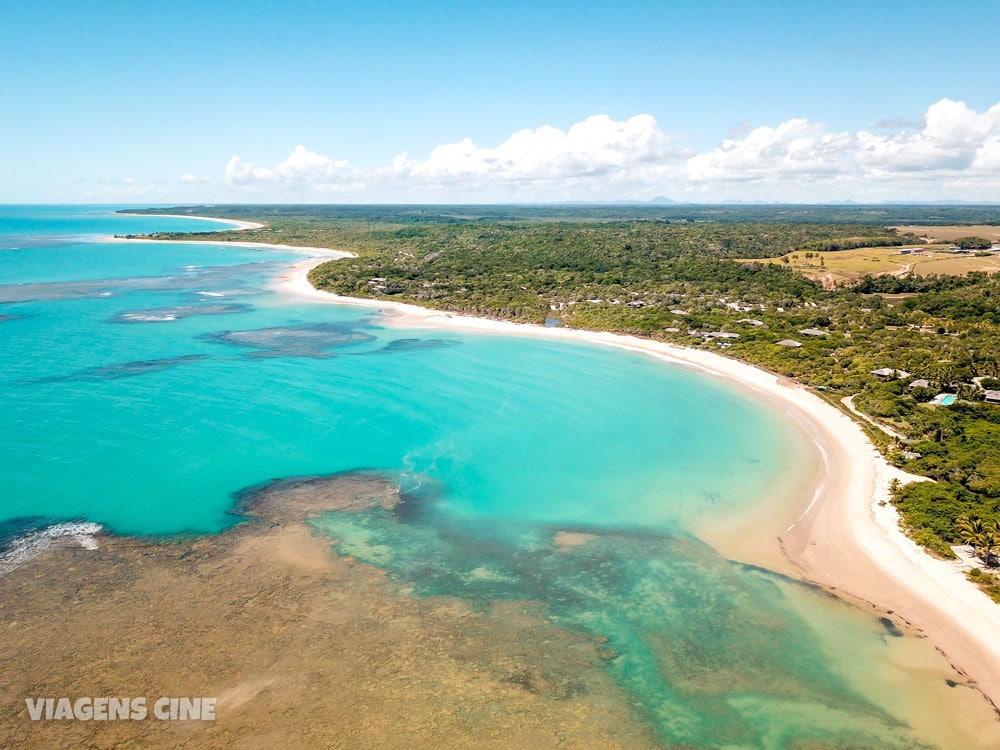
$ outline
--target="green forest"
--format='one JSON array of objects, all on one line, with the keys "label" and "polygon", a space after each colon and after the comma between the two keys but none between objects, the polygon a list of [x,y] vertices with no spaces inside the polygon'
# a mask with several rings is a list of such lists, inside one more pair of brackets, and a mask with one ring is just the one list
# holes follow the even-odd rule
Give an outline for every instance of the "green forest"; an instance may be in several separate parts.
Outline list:
[{"label": "green forest", "polygon": [[[890,225],[997,225],[1000,208],[979,206],[643,206],[224,206],[151,209],[146,211],[252,220],[266,225],[259,230],[155,235],[159,239],[247,240],[350,250],[358,257],[322,263],[309,274],[313,285],[342,295],[387,299],[486,317],[623,333],[714,350],[799,381],[839,408],[844,397],[899,438],[858,420],[893,464],[935,480],[898,489],[895,499],[910,535],[937,555],[952,556],[949,546],[968,540],[961,519],[1000,523],[1000,405],[985,401],[987,391],[1000,387],[1000,278],[976,272],[961,276],[867,276],[850,285],[827,288],[780,264],[751,262],[803,249],[821,255],[859,247],[893,247],[916,239],[898,234]],[[936,395],[954,394],[953,405],[937,405]]]}]

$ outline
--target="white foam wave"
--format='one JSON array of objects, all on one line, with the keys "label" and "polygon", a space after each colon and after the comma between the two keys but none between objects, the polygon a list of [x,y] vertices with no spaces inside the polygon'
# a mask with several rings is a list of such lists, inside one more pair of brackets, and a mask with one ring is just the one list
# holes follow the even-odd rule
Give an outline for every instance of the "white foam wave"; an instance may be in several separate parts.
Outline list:
[{"label": "white foam wave", "polygon": [[122,314],[122,319],[137,322],[163,322],[177,320],[176,315],[172,314],[151,314],[129,313]]},{"label": "white foam wave", "polygon": [[102,525],[91,522],[67,522],[53,525],[42,530],[28,533],[12,542],[8,549],[0,554],[0,576],[4,575],[37,556],[41,552],[59,542],[71,541],[83,548],[93,550],[99,548],[96,536],[102,529]]},{"label": "white foam wave", "polygon": [[199,291],[198,294],[203,296],[210,297],[224,297],[225,295],[224,293],[218,292],[203,291]]}]

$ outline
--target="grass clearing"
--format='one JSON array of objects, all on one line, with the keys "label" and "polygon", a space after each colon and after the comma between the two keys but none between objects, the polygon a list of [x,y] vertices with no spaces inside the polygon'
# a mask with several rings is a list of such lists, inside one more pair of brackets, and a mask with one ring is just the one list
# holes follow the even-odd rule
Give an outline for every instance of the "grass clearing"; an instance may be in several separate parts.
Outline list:
[{"label": "grass clearing", "polygon": [[[994,253],[980,258],[973,253],[962,255],[955,255],[938,246],[928,246],[858,248],[850,250],[825,252],[811,252],[810,257],[806,257],[806,251],[796,251],[780,258],[761,259],[754,262],[785,264],[784,258],[788,259],[787,266],[812,279],[822,281],[826,287],[836,283],[856,280],[867,274],[876,275],[890,274],[903,275],[911,272],[918,275],[940,274],[951,275],[963,275],[973,271],[985,271],[992,274],[1000,271],[1000,254]],[[899,250],[911,250],[906,255]]]},{"label": "grass clearing", "polygon": [[960,238],[973,236],[987,238],[1000,243],[1000,226],[990,225],[972,225],[958,226],[954,225],[940,226],[900,225],[894,227],[900,235],[911,233],[930,242],[938,241],[951,242]]}]

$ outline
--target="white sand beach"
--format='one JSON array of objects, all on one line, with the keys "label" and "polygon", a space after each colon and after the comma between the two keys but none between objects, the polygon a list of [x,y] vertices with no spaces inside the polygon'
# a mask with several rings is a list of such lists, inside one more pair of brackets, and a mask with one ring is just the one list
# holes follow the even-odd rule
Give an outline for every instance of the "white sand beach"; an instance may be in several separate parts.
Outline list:
[{"label": "white sand beach", "polygon": [[[235,247],[283,250],[301,255],[308,256],[312,261],[310,268],[323,261],[339,258],[354,257],[353,253],[345,251],[325,248],[304,247],[281,244],[246,241],[173,240],[168,241],[173,244],[210,245],[230,246]],[[164,242],[165,240],[103,236],[97,240],[103,243],[141,243]],[[252,225],[247,228],[254,228],[262,225]],[[250,226],[250,222],[241,222]]]},{"label": "white sand beach", "polygon": [[[150,215],[158,217],[164,217],[201,220],[216,222],[224,222],[234,225],[233,229],[243,230],[244,229],[255,229],[262,228],[264,225],[260,223],[231,219],[217,218],[187,215],[183,214],[130,214],[133,215]],[[226,231],[224,230],[215,230],[218,231]]]},{"label": "white sand beach", "polygon": [[[497,334],[538,336],[610,346],[652,356],[663,361],[693,367],[707,374],[744,387],[787,412],[819,447],[822,466],[811,488],[804,491],[794,504],[785,507],[786,518],[754,518],[755,528],[743,528],[743,543],[730,548],[725,540],[708,539],[732,557],[788,571],[789,565],[799,577],[902,618],[922,633],[997,706],[1000,699],[1000,608],[969,581],[954,563],[932,558],[899,530],[897,513],[889,501],[889,485],[894,478],[904,482],[922,480],[890,466],[872,445],[860,427],[836,407],[796,383],[713,352],[615,334],[546,327],[458,315],[395,302],[340,297],[313,288],[306,274],[324,259],[313,259],[294,264],[277,282],[282,291],[321,302],[377,308],[390,312],[386,324],[406,328],[441,328]],[[779,554],[785,557],[788,565],[774,564]]]},{"label": "white sand beach", "polygon": [[[251,242],[219,242],[223,245],[282,249],[310,256],[292,266],[275,282],[278,290],[322,303],[369,307],[389,312],[386,324],[406,328],[441,328],[494,334],[539,336],[619,348],[699,370],[750,391],[784,411],[816,443],[821,461],[815,476],[792,501],[734,521],[730,533],[707,537],[724,555],[791,574],[903,619],[930,639],[958,670],[966,674],[996,706],[1000,704],[1000,609],[953,563],[931,557],[900,531],[898,514],[889,501],[889,486],[894,478],[903,483],[924,480],[889,466],[858,425],[836,407],[796,383],[717,353],[618,334],[556,328],[471,317],[395,302],[344,297],[317,290],[308,282],[308,271],[327,260],[354,256],[346,251]],[[238,222],[246,228],[257,228],[252,222]],[[126,242],[150,241],[117,239]]]}]

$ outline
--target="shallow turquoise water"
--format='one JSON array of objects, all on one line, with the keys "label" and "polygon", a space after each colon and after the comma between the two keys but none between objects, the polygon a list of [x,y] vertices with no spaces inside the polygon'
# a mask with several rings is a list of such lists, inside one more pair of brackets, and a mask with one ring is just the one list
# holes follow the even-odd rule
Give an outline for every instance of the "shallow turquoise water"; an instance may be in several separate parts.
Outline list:
[{"label": "shallow turquoise water", "polygon": [[[878,622],[780,577],[723,560],[688,531],[706,518],[722,516],[767,497],[803,457],[800,437],[773,411],[703,376],[618,351],[537,340],[386,328],[377,312],[293,300],[265,289],[294,256],[283,251],[166,244],[110,244],[93,241],[94,236],[212,226],[201,221],[112,216],[103,208],[60,209],[0,207],[0,328],[3,363],[0,407],[0,537],[59,521],[88,520],[127,535],[219,531],[237,520],[230,512],[234,493],[274,478],[374,469],[396,476],[412,501],[406,514],[378,511],[332,514],[318,522],[342,551],[382,567],[420,593],[543,601],[556,623],[606,637],[621,654],[607,666],[664,738],[698,747],[779,747],[807,737],[834,746],[915,746],[891,697],[879,702],[858,688],[858,679],[883,667],[887,635]],[[558,528],[592,531],[597,540],[568,552],[554,549],[551,534]],[[831,633],[850,636],[856,658],[831,649]]]},{"label": "shallow turquoise water", "polygon": [[[264,290],[293,255],[280,251],[154,243],[75,243],[0,252],[0,300],[16,299],[0,308],[13,317],[0,326],[5,361],[0,419],[8,444],[0,454],[7,482],[0,520],[32,515],[93,520],[125,534],[216,531],[235,520],[227,514],[233,491],[275,477],[371,468],[406,472],[414,482],[435,480],[448,488],[439,503],[451,513],[537,521],[662,528],[689,522],[701,514],[753,502],[789,465],[787,427],[759,405],[689,372],[609,350],[531,340],[385,329],[372,311],[296,302]],[[120,217],[101,226],[101,231],[132,232],[130,217]]]},{"label": "shallow turquoise water", "polygon": [[[912,748],[923,746],[891,708],[871,698],[887,685],[881,678],[864,683],[879,671],[886,641],[895,637],[874,618],[847,611],[824,594],[766,571],[725,561],[703,544],[685,535],[588,528],[594,539],[574,548],[559,547],[550,528],[532,523],[486,527],[467,519],[443,518],[418,496],[402,514],[382,509],[328,514],[314,524],[336,539],[338,551],[382,567],[421,595],[454,594],[485,605],[494,598],[545,601],[552,622],[601,640],[617,655],[605,667],[631,694],[642,715],[649,717],[667,746],[755,748],[818,747]],[[835,622],[835,638],[816,626],[823,620]]]}]

